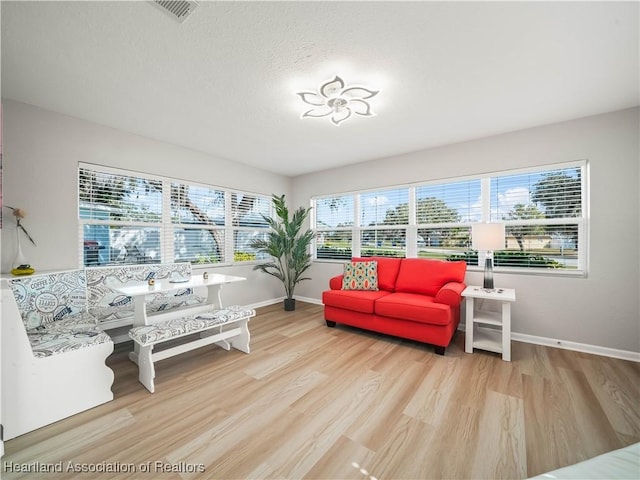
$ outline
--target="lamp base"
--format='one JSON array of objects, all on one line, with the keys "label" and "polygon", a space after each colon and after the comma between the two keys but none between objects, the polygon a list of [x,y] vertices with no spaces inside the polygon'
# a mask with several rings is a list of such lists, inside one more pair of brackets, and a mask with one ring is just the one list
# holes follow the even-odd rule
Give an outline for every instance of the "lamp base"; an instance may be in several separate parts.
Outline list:
[{"label": "lamp base", "polygon": [[484,275],[483,288],[492,290],[494,289],[493,272],[492,258],[486,258],[485,261]]}]

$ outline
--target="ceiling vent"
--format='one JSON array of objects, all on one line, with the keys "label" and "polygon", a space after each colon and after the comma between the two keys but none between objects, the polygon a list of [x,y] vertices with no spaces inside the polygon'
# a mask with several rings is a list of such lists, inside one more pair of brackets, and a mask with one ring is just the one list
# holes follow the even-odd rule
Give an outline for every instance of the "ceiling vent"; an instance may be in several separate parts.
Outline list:
[{"label": "ceiling vent", "polygon": [[196,1],[180,0],[155,0],[153,3],[170,16],[180,23],[184,22],[185,19],[197,8],[198,4]]}]

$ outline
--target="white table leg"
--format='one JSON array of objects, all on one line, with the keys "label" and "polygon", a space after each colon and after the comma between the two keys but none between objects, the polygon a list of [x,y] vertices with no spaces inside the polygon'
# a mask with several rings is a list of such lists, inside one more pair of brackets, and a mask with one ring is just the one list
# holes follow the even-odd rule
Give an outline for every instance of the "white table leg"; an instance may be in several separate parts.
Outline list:
[{"label": "white table leg", "polygon": [[207,295],[206,304],[215,306],[217,301],[217,308],[223,308],[221,296],[221,285],[218,284],[214,285],[207,285]]},{"label": "white table leg", "polygon": [[474,303],[474,297],[466,297],[466,313],[465,350],[466,353],[473,353],[473,325]]},{"label": "white table leg", "polygon": [[503,302],[502,305],[502,359],[505,361],[511,361],[511,306],[510,302]]}]

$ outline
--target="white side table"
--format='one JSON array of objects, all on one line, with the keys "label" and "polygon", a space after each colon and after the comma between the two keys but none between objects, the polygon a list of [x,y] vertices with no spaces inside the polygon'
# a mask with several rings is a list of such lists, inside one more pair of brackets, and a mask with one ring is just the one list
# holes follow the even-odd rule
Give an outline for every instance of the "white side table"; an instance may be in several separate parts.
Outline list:
[{"label": "white side table", "polygon": [[[515,289],[502,288],[487,290],[477,286],[469,286],[462,292],[462,296],[466,298],[466,319],[465,352],[472,353],[474,348],[501,353],[503,361],[511,361],[511,303],[516,301]],[[501,312],[497,312],[482,310],[474,304],[476,299],[483,300],[498,301],[501,305]]]}]

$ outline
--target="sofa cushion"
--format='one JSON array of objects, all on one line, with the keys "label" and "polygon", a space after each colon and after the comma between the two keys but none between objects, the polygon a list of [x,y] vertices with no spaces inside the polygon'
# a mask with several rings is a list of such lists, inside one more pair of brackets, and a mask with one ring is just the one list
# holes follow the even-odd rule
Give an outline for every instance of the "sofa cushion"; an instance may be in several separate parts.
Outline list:
[{"label": "sofa cushion", "polygon": [[374,305],[377,300],[389,294],[389,292],[380,290],[376,291],[335,290],[328,290],[323,292],[322,297],[323,304],[326,305],[347,310],[356,311],[364,313],[374,313]]},{"label": "sofa cushion", "polygon": [[410,293],[396,292],[379,299],[375,302],[375,312],[377,315],[395,318],[422,323],[438,325],[448,325],[452,320],[451,306],[446,305],[434,302],[434,298],[426,295]]},{"label": "sofa cushion", "polygon": [[466,271],[466,264],[464,261],[452,262],[429,259],[414,259],[402,259],[395,287],[396,292],[414,293],[435,296],[442,286],[449,282],[463,282]]},{"label": "sofa cushion", "polygon": [[344,265],[344,270],[342,288],[344,290],[378,290],[378,277],[377,262],[375,261],[362,262],[358,261],[353,261]]},{"label": "sofa cushion", "polygon": [[385,290],[390,292],[394,291],[397,277],[402,259],[400,258],[386,257],[357,257],[352,259],[354,261],[366,261],[364,262],[376,261],[378,270],[378,288],[381,290]]}]

